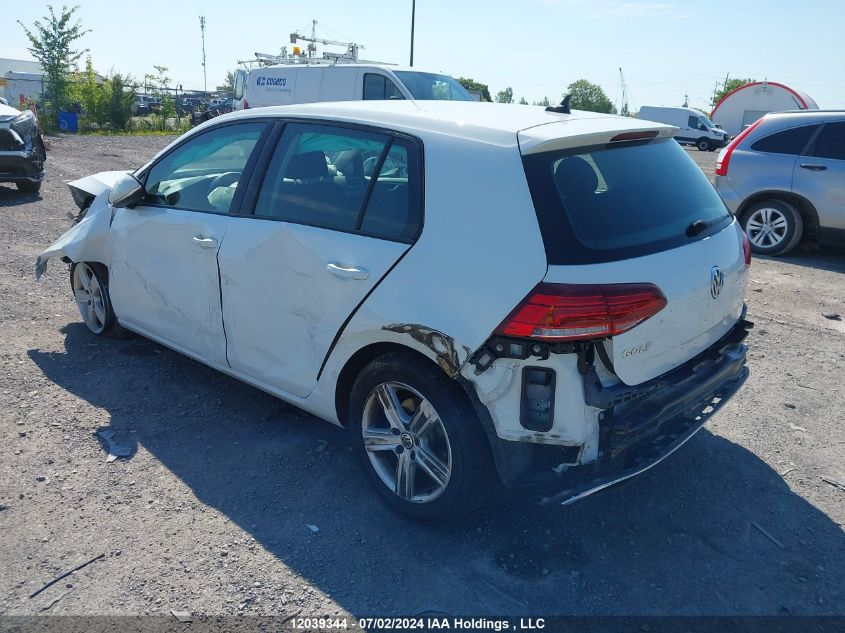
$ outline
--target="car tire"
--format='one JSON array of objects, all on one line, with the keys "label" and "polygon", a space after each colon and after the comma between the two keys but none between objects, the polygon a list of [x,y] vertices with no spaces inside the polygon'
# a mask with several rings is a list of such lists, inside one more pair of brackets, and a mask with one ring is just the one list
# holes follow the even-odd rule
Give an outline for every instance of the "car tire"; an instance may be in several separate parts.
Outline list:
[{"label": "car tire", "polygon": [[781,200],[765,200],[755,204],[742,214],[741,222],[751,245],[752,252],[763,255],[776,256],[785,255],[797,246],[803,234],[803,219],[798,210],[792,205]]},{"label": "car tire", "polygon": [[371,484],[392,509],[418,520],[437,522],[453,521],[469,514],[481,504],[496,485],[492,456],[486,436],[479,420],[460,387],[436,365],[412,353],[393,352],[375,359],[361,371],[351,390],[348,415],[355,446]]},{"label": "car tire", "polygon": [[125,338],[130,334],[118,322],[111,303],[108,288],[108,272],[106,267],[99,263],[87,262],[73,263],[70,270],[70,278],[72,291],[84,323],[92,333],[115,338]]},{"label": "car tire", "polygon": [[705,138],[699,138],[696,143],[696,147],[701,151],[710,151],[711,142]]},{"label": "car tire", "polygon": [[42,182],[40,181],[35,182],[29,181],[19,181],[15,183],[17,188],[21,193],[30,194],[35,194],[39,192],[41,187]]}]

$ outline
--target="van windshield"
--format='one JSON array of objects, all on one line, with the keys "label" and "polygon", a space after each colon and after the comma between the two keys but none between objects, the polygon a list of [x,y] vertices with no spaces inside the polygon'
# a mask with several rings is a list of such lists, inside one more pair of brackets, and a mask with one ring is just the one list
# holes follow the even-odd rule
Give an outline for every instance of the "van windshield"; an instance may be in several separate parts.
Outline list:
[{"label": "van windshield", "polygon": [[[719,195],[703,173],[673,139],[659,139],[654,141],[613,146],[604,145],[524,156],[523,163],[550,264],[583,264],[632,258],[678,247],[697,239],[704,239],[730,225],[731,217]],[[688,231],[692,223],[700,223],[701,230]]]},{"label": "van windshield", "polygon": [[445,75],[412,71],[393,71],[410,92],[415,100],[440,100],[473,101],[472,97],[466,89],[452,77]]}]

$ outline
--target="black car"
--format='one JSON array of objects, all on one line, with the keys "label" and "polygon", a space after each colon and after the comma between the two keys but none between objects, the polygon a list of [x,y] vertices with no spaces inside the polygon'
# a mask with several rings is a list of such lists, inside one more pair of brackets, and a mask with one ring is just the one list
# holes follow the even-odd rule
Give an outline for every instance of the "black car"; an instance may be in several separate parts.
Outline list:
[{"label": "black car", "polygon": [[6,105],[0,104],[0,182],[14,182],[20,191],[27,193],[37,193],[45,176],[44,164],[46,159],[46,151],[43,139],[38,126],[35,114],[29,110],[21,111]]}]

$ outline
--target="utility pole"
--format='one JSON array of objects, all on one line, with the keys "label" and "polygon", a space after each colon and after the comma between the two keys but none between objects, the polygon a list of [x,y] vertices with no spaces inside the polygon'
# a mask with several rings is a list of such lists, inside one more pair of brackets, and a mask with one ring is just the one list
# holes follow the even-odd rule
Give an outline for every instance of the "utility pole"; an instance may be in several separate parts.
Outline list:
[{"label": "utility pole", "polygon": [[413,67],[414,59],[414,38],[415,16],[415,0],[412,0],[412,10],[411,31],[410,54],[410,66]]},{"label": "utility pole", "polygon": [[202,61],[204,80],[204,92],[208,93],[207,92],[207,77],[206,62],[205,39],[205,29],[206,23],[205,16],[201,14],[200,18],[200,22],[202,38]]}]

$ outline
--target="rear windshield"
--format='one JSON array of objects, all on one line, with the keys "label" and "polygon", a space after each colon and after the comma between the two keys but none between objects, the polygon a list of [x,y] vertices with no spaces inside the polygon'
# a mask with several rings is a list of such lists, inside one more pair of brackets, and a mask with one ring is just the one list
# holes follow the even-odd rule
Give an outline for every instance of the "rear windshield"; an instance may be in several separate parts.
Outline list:
[{"label": "rear windshield", "polygon": [[605,145],[525,156],[523,160],[527,179],[540,225],[549,264],[579,264],[627,259],[677,247],[715,233],[730,224],[731,217],[716,191],[702,171],[673,139],[659,139],[650,142],[610,146]]}]

